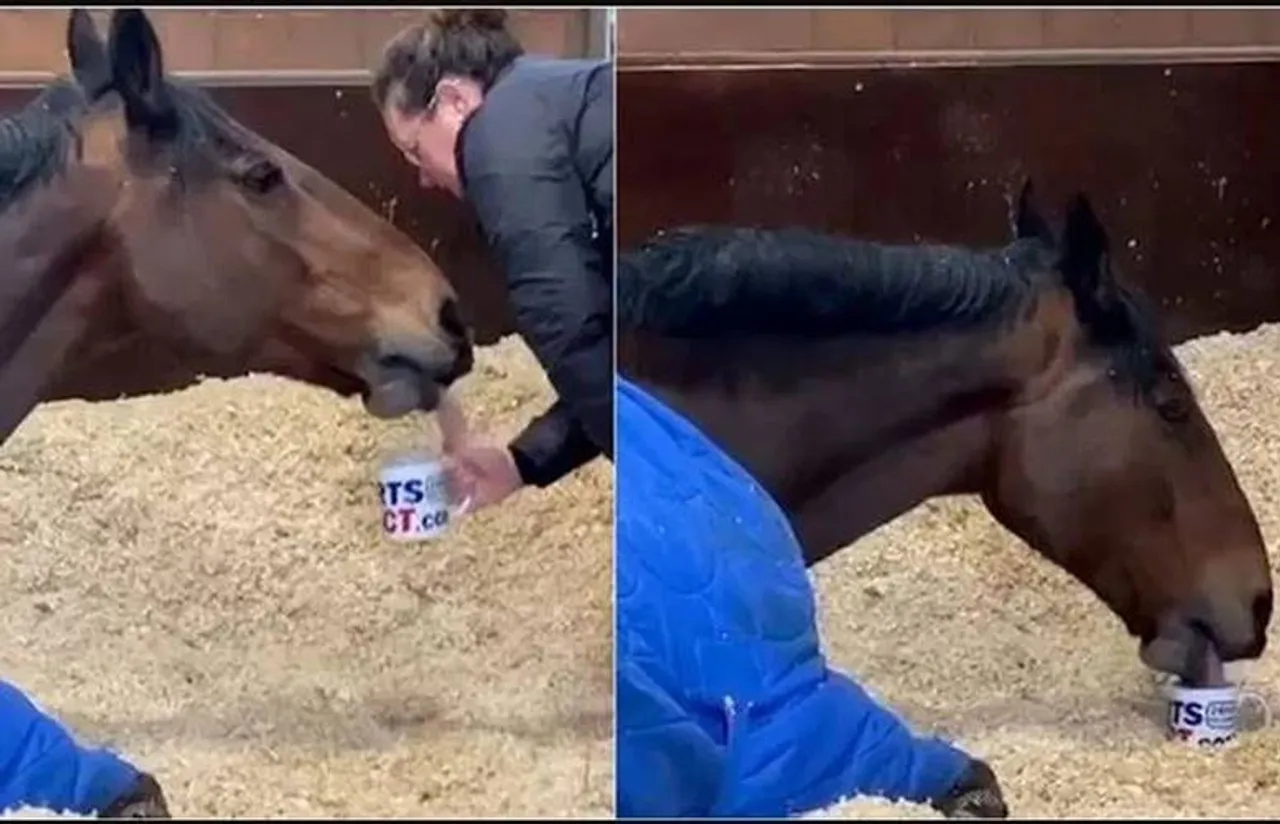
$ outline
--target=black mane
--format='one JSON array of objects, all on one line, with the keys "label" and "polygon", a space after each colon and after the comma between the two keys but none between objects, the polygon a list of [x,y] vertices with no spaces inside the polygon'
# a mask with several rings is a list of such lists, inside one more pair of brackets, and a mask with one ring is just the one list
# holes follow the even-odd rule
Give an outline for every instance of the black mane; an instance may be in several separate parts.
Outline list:
[{"label": "black mane", "polygon": [[90,106],[81,89],[73,80],[60,78],[49,85],[33,100],[17,112],[0,119],[0,213],[17,200],[34,184],[47,182],[63,170],[72,153],[78,153],[78,136],[76,124]]},{"label": "black mane", "polygon": [[[1003,248],[983,250],[937,245],[891,245],[838,237],[800,229],[773,230],[696,225],[658,234],[638,248],[621,254],[617,273],[617,328],[687,339],[768,335],[815,338],[861,333],[871,335],[999,326],[1017,317],[1039,291],[1054,283],[1059,252],[1039,238],[1019,238]],[[1153,313],[1137,294],[1117,284],[1114,301],[1100,313],[1077,313],[1092,342],[1106,350],[1116,375],[1144,395],[1163,373],[1180,370],[1171,351],[1164,342]]]},{"label": "black mane", "polygon": [[1037,240],[1019,240],[1002,249],[978,250],[939,245],[891,245],[838,237],[800,229],[775,230],[697,226],[663,233],[621,256],[618,272],[618,326],[676,337],[700,338],[759,334],[822,337],[853,333],[888,333],[971,326],[1007,317],[1031,291],[1031,279],[1052,269],[1053,252]]},{"label": "black mane", "polygon": [[[65,170],[70,159],[80,154],[79,123],[95,103],[88,100],[80,86],[74,80],[59,78],[46,87],[37,97],[17,112],[0,119],[0,213],[19,199],[34,185],[46,183]],[[175,109],[179,129],[172,139],[172,155],[178,176],[216,167],[216,161],[261,150],[262,142],[254,133],[233,119],[199,87],[169,78],[164,88]]]}]

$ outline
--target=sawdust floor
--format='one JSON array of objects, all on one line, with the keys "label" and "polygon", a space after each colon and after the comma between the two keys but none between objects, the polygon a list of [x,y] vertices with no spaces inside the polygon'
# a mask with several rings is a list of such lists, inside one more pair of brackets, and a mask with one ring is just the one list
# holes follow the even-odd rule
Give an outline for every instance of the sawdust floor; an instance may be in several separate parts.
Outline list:
[{"label": "sawdust floor", "polygon": [[[1089,592],[1002,530],[975,499],[934,501],[876,531],[818,568],[817,577],[823,633],[832,664],[847,670],[922,730],[941,732],[993,764],[1015,817],[1228,816],[1274,817],[1280,810],[1280,726],[1246,735],[1232,751],[1208,755],[1163,740],[1164,707],[1150,674],[1137,660],[1137,643]],[[1220,335],[1191,341],[1177,348],[1259,520],[1276,568],[1280,547],[1280,324],[1245,335]],[[1249,684],[1280,710],[1279,621],[1272,623],[1269,653],[1249,669]],[[928,808],[858,799],[818,813],[814,817],[935,817]]]},{"label": "sawdust floor", "polygon": [[[436,436],[429,417],[387,424],[366,417],[357,402],[272,377],[206,382],[172,395],[96,404],[69,402],[45,405],[0,449],[0,627],[0,674],[18,683],[87,740],[114,745],[161,779],[177,816],[607,816],[612,808],[611,465],[599,460],[552,490],[524,492],[505,507],[466,518],[442,543],[403,546],[381,540],[375,480],[376,460],[387,447]],[[464,380],[459,394],[475,425],[507,438],[550,403],[550,389],[524,345],[510,338],[479,353],[478,373]]]}]

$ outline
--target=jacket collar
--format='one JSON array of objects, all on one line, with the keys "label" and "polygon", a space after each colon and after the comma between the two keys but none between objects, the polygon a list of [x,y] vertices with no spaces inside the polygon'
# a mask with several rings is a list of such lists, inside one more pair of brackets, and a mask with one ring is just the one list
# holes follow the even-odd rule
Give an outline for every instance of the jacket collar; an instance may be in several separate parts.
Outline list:
[{"label": "jacket collar", "polygon": [[458,172],[461,189],[464,193],[467,187],[465,165],[465,142],[468,129],[476,115],[484,106],[490,94],[494,88],[510,75],[515,66],[523,60],[523,56],[513,61],[497,76],[477,108],[470,113],[464,121],[459,131],[454,150],[456,167]]}]

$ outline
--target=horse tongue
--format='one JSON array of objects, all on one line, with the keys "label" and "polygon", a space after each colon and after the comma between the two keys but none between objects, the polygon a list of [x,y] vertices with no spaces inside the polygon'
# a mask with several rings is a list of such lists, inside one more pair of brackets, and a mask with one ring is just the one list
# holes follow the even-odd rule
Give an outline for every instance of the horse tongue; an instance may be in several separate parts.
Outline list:
[{"label": "horse tongue", "polygon": [[364,401],[365,408],[373,416],[384,419],[397,418],[418,409],[422,400],[422,389],[418,373],[408,368],[388,370],[384,372],[379,382],[370,386],[369,392]]},{"label": "horse tongue", "polygon": [[1216,645],[1207,639],[1204,639],[1202,650],[1194,659],[1189,686],[1196,687],[1213,687],[1225,685],[1225,671],[1224,664],[1217,650]]}]

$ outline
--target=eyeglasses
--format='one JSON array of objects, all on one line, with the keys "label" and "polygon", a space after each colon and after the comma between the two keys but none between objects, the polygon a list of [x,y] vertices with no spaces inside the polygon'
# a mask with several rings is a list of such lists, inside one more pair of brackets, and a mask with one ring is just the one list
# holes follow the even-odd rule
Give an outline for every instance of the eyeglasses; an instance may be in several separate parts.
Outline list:
[{"label": "eyeglasses", "polygon": [[419,137],[421,130],[421,120],[435,117],[439,94],[440,85],[438,85],[422,111],[412,118],[412,142],[400,147],[406,159],[411,165],[421,168],[421,151],[419,143]]},{"label": "eyeglasses", "polygon": [[422,168],[422,154],[419,142],[421,119],[434,118],[439,98],[440,90],[447,80],[437,84],[432,96],[427,102],[423,110],[411,118],[412,142],[399,145],[400,150],[408,163],[417,168]]}]

